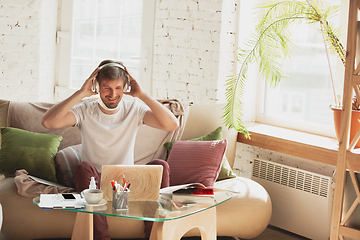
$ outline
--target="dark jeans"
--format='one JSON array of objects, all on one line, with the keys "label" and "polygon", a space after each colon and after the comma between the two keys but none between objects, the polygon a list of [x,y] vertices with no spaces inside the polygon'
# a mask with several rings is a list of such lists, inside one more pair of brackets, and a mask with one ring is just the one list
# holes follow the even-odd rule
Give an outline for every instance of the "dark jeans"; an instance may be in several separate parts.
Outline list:
[{"label": "dark jeans", "polygon": [[[87,161],[83,161],[78,163],[75,167],[74,172],[74,179],[76,191],[80,192],[84,190],[84,189],[88,189],[91,177],[94,177],[96,182],[97,188],[100,188],[101,175],[94,166],[93,164]],[[106,216],[95,214],[93,215],[94,231],[94,239],[101,240],[110,239],[108,232],[108,226]],[[163,174],[162,179],[161,188],[168,187],[169,185],[169,166],[166,161],[158,159],[149,162],[147,165],[163,165]],[[145,221],[145,237],[149,237],[151,232],[152,222]]]}]

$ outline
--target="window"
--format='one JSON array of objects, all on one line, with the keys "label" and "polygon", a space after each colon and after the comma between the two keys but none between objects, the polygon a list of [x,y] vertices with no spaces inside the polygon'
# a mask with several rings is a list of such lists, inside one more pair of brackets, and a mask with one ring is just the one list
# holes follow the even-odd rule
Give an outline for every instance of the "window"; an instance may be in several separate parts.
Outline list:
[{"label": "window", "polygon": [[[290,53],[291,58],[283,60],[283,67],[284,73],[290,78],[283,78],[278,86],[274,88],[270,86],[260,79],[256,84],[257,91],[256,98],[245,103],[256,109],[253,120],[267,124],[294,129],[327,136],[335,137],[335,131],[333,125],[333,114],[329,106],[335,103],[332,87],[329,68],[324,44],[321,33],[316,29],[320,26],[314,24],[310,25],[305,23],[301,23],[293,28],[292,39],[298,47]],[[342,95],[343,67],[338,57],[329,51],[330,63],[335,82],[337,95]],[[332,0],[328,3],[340,5],[340,0]],[[332,18],[332,21],[335,25],[339,23],[339,18]],[[248,78],[260,78],[258,75],[254,74]],[[252,6],[247,6],[249,12],[254,11]],[[345,28],[342,34],[346,35]],[[240,14],[243,14],[244,8]],[[240,29],[242,23],[240,20]],[[251,14],[250,18],[254,18]],[[345,45],[344,41],[341,42]]]},{"label": "window", "polygon": [[152,53],[152,47],[153,31],[148,31],[148,29],[154,29],[155,1],[133,0],[129,1],[123,0],[76,0],[72,1],[66,0],[61,2],[61,19],[60,23],[61,31],[58,32],[58,42],[60,43],[59,58],[59,66],[57,100],[61,100],[77,89],[79,89],[91,73],[101,61],[107,59],[118,60],[124,63],[132,74],[149,93],[151,74],[150,62]]}]

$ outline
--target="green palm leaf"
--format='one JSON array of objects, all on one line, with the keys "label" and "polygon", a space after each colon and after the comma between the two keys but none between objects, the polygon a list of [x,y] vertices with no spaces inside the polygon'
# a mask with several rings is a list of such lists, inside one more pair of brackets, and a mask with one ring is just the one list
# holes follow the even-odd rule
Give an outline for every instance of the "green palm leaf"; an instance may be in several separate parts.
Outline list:
[{"label": "green palm leaf", "polygon": [[287,76],[283,74],[281,61],[285,58],[290,56],[291,50],[296,46],[290,39],[292,28],[295,22],[305,21],[310,24],[319,22],[321,26],[320,31],[325,35],[324,41],[339,57],[345,64],[345,51],[337,36],[339,32],[326,19],[333,16],[338,12],[338,6],[325,6],[322,2],[315,0],[290,0],[286,1],[271,1],[257,5],[258,23],[252,36],[253,37],[244,44],[250,49],[245,49],[239,48],[237,59],[240,64],[240,69],[237,75],[229,77],[226,82],[226,97],[227,103],[225,107],[223,116],[225,125],[238,131],[244,134],[246,138],[250,137],[243,120],[243,101],[242,101],[247,72],[249,65],[255,61],[259,62],[259,70],[262,77],[265,80],[273,87],[277,86],[281,79]]}]

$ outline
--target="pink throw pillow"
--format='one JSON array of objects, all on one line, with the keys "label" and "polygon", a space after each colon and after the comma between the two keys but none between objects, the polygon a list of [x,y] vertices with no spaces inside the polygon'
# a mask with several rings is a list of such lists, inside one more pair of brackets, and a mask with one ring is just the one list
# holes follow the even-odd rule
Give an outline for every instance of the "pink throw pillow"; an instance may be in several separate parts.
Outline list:
[{"label": "pink throw pillow", "polygon": [[167,161],[170,168],[170,186],[192,183],[201,183],[207,186],[213,186],[219,173],[223,157],[225,153],[227,145],[227,139],[222,140],[208,141],[175,141]]}]

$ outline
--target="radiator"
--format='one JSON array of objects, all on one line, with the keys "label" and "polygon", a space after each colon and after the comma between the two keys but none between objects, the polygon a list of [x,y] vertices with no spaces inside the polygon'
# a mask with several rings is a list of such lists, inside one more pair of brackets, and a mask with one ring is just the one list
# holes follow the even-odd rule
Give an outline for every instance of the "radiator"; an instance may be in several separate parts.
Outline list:
[{"label": "radiator", "polygon": [[273,210],[270,224],[277,227],[314,240],[328,240],[330,235],[330,226],[332,206],[332,181],[331,177],[295,168],[265,160],[255,158],[253,165],[252,179],[262,185],[267,191],[271,198]]}]

